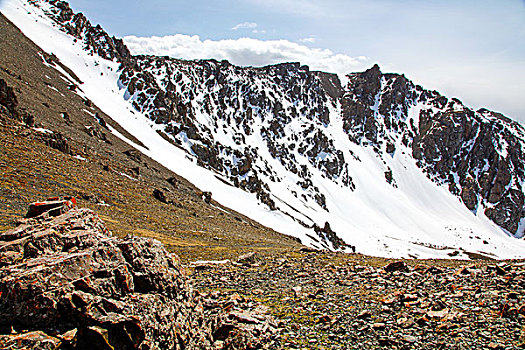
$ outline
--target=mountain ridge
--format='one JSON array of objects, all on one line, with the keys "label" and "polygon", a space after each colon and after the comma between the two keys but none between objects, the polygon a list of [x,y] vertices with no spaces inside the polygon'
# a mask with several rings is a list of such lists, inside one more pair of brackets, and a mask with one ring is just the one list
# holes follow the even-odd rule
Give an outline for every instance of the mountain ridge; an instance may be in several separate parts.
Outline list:
[{"label": "mountain ridge", "polygon": [[[344,190],[346,195],[367,188],[359,200],[377,206],[378,200],[367,193],[384,194],[386,186],[374,183],[372,192],[364,185],[362,173],[380,179],[393,189],[406,188],[403,179],[411,157],[433,182],[448,187],[448,191],[462,200],[467,209],[481,217],[486,216],[509,233],[518,236],[523,235],[523,147],[523,127],[487,110],[472,111],[456,99],[449,99],[434,91],[427,91],[399,74],[383,74],[377,65],[365,72],[348,74],[348,83],[343,86],[336,75],[313,71],[295,62],[257,68],[240,68],[223,61],[209,60],[189,61],[153,56],[131,56],[122,41],[108,36],[100,26],[93,27],[83,15],[74,14],[64,2],[50,1],[48,12],[65,31],[82,40],[89,53],[120,61],[118,82],[124,98],[137,110],[154,122],[153,127],[165,140],[182,149],[199,164],[215,172],[221,180],[252,193],[271,210],[279,210],[310,231],[306,235],[313,245],[334,248],[334,244],[313,229],[329,224],[348,245],[359,244],[340,232],[345,225],[333,218],[341,205],[334,200],[334,191]],[[378,230],[384,229],[393,220],[397,224],[408,219],[391,219],[403,209],[380,208],[386,218]],[[414,207],[414,198],[403,205],[417,214],[419,209]],[[364,157],[371,173],[358,171]],[[396,194],[394,203],[405,194]],[[410,240],[413,244],[428,243]],[[420,219],[414,227],[422,226]],[[466,228],[464,234],[473,230]]]}]

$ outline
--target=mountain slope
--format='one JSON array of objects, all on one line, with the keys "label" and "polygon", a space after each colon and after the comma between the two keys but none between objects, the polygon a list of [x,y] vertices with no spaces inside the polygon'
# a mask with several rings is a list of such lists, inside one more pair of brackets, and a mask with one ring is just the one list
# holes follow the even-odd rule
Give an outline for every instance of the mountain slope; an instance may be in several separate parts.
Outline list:
[{"label": "mountain slope", "polygon": [[1,10],[36,43],[54,54],[80,78],[84,94],[139,141],[142,146],[117,132],[119,137],[204,190],[210,190],[219,202],[279,231],[295,235],[313,246],[357,251],[377,255],[415,257],[453,256],[464,257],[471,253],[502,257],[523,256],[523,242],[510,237],[523,235],[523,168],[524,130],[521,125],[489,110],[472,111],[455,98],[450,100],[436,92],[425,90],[398,74],[383,74],[377,65],[365,72],[349,74],[344,85],[336,75],[309,71],[308,67],[292,63],[259,68],[236,67],[224,61],[187,61],[155,56],[132,56],[121,41],[110,37],[99,26],[93,27],[82,14],[74,14],[65,3],[36,1],[31,5],[19,0],[8,0]]},{"label": "mountain slope", "polygon": [[112,232],[121,237],[131,234],[155,238],[163,242],[170,251],[175,252],[186,261],[233,258],[252,250],[277,252],[302,247],[293,237],[283,235],[267,228],[239,213],[222,206],[213,199],[204,202],[202,191],[153,160],[137,151],[114,135],[109,129],[116,130],[139,143],[90,100],[79,95],[82,85],[75,81],[71,72],[57,58],[41,50],[0,14],[0,230],[10,229],[26,211],[28,203],[60,195],[75,196],[81,206],[96,210],[104,220]]}]

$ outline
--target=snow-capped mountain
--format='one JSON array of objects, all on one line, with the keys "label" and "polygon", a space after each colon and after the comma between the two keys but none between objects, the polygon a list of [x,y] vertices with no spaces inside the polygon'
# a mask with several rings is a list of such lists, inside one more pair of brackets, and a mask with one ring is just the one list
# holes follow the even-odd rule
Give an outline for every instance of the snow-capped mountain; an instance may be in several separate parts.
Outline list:
[{"label": "snow-capped mountain", "polygon": [[451,99],[415,84],[402,75],[383,73],[377,65],[362,73],[351,73],[341,80],[337,75],[312,71],[296,62],[258,68],[237,66],[213,60],[188,61],[166,57],[132,55],[121,40],[111,37],[99,26],[92,26],[85,16],[73,13],[65,1],[5,0],[1,11],[46,52],[52,53],[80,79],[79,93],[90,99],[144,145],[140,146],[127,139],[129,143],[213,195],[216,200],[281,232],[295,235],[311,246],[386,256],[420,257],[467,256],[471,253],[503,258],[525,256],[525,244],[521,239],[525,229],[524,189],[525,130],[522,125],[498,113],[483,109],[474,112],[455,98]]}]

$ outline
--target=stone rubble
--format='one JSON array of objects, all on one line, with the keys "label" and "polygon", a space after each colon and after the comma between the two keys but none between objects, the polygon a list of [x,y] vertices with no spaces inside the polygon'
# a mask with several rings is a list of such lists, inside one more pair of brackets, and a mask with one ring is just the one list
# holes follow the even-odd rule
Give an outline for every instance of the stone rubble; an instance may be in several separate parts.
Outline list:
[{"label": "stone rubble", "polygon": [[375,258],[356,258],[351,255],[326,252],[292,252],[286,256],[267,256],[259,260],[257,266],[232,264],[209,265],[207,269],[195,269],[192,276],[195,288],[211,293],[220,293],[225,300],[234,295],[253,302],[261,302],[269,307],[269,312],[278,322],[278,330],[271,345],[276,349],[512,349],[525,348],[525,265],[519,262],[491,263],[487,262],[413,261],[378,262]]}]

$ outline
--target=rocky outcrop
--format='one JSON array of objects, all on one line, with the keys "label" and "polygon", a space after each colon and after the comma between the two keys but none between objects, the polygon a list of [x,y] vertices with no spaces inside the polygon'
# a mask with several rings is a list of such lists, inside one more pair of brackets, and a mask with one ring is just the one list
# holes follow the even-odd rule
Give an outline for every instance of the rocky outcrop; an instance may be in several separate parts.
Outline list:
[{"label": "rocky outcrop", "polygon": [[443,111],[432,114],[420,113],[419,129],[412,145],[414,157],[420,161],[420,166],[431,175],[435,175],[443,181],[448,182],[452,193],[458,194],[469,209],[475,210],[481,205],[486,216],[511,233],[520,235],[524,232],[517,232],[520,220],[525,217],[523,189],[521,185],[525,178],[524,167],[525,163],[524,128],[519,124],[502,117],[496,113],[485,110],[475,112],[465,107],[456,100],[450,100]]},{"label": "rocky outcrop", "polygon": [[87,50],[106,59],[115,60],[122,62],[127,62],[131,59],[131,54],[121,39],[111,37],[104,31],[100,25],[93,26],[87,18],[81,13],[74,13],[66,1],[54,0],[47,1],[52,5],[48,14],[49,16],[62,25],[67,33],[83,41]]},{"label": "rocky outcrop", "polygon": [[75,207],[77,203],[76,199],[73,197],[65,197],[61,200],[59,197],[49,198],[43,202],[37,202],[30,204],[25,218],[34,218],[39,216],[43,216],[47,217],[52,216],[57,216],[62,214]]},{"label": "rocky outcrop", "polygon": [[[8,85],[6,81],[0,78],[0,114],[4,114],[11,119],[24,123],[26,126],[33,127],[35,122],[33,115],[26,110],[22,108],[18,108],[18,99],[14,90],[11,86]],[[4,118],[1,115],[0,118]]]},{"label": "rocky outcrop", "polygon": [[[246,326],[242,318],[233,319],[231,307],[226,313],[222,308],[203,306],[199,295],[192,290],[177,257],[169,252],[156,240],[129,236],[123,239],[113,237],[99,217],[91,210],[74,208],[75,199],[69,198],[62,200],[55,198],[49,201],[32,204],[26,219],[21,219],[18,228],[0,234],[0,334],[0,347],[55,348],[142,349],[206,349],[211,348],[238,349],[249,343],[261,345],[262,333]],[[249,312],[246,317],[251,320]]]},{"label": "rocky outcrop", "polygon": [[72,152],[71,147],[67,140],[61,133],[57,132],[44,132],[46,133],[41,133],[40,137],[45,144],[50,147],[60,151],[67,154],[71,154]]},{"label": "rocky outcrop", "polygon": [[320,226],[316,225],[313,226],[313,230],[322,241],[323,242],[329,242],[333,250],[343,250],[349,246],[355,253],[355,247],[351,246],[346,243],[339,237],[335,231],[333,231],[329,223],[325,222],[324,226],[321,228]]},{"label": "rocky outcrop", "polygon": [[7,110],[9,112],[12,114],[16,114],[16,108],[18,104],[18,101],[16,96],[12,88],[13,87],[8,86],[4,79],[0,79],[0,105],[3,105]]}]

